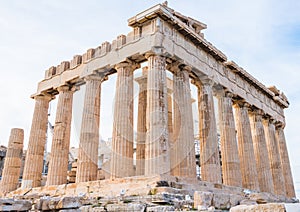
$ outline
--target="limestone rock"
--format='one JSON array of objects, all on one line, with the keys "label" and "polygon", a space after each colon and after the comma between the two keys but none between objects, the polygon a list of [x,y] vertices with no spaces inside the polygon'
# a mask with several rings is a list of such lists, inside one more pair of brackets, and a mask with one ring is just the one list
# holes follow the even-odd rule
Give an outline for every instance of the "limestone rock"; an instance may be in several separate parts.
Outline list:
[{"label": "limestone rock", "polygon": [[54,210],[59,201],[60,201],[60,197],[56,197],[52,198],[48,197],[41,197],[43,198],[38,199],[35,205],[35,209],[44,211],[47,210]]},{"label": "limestone rock", "polygon": [[32,203],[30,201],[24,200],[6,199],[0,199],[0,211],[24,211],[31,210],[32,206]]},{"label": "limestone rock", "polygon": [[231,207],[235,206],[239,204],[240,204],[241,201],[245,199],[246,198],[240,195],[232,194],[230,194],[230,203]]},{"label": "limestone rock", "polygon": [[106,210],[112,212],[124,211],[125,212],[142,212],[144,211],[146,206],[144,204],[134,203],[131,203],[127,204],[109,204],[106,206]]},{"label": "limestone rock", "polygon": [[257,205],[257,202],[254,200],[249,199],[245,199],[241,201],[240,204],[241,205]]},{"label": "limestone rock", "polygon": [[249,199],[252,200],[253,200],[260,204],[264,203],[279,202],[279,199],[274,195],[269,193],[263,192],[259,193],[253,193],[249,194]]},{"label": "limestone rock", "polygon": [[225,210],[230,208],[231,207],[230,200],[230,195],[225,193],[215,193],[213,196],[213,204],[215,208],[219,209],[223,209]]},{"label": "limestone rock", "polygon": [[56,206],[56,209],[68,209],[77,208],[81,207],[80,197],[63,197],[58,203]]},{"label": "limestone rock", "polygon": [[207,208],[211,206],[212,204],[213,197],[213,193],[211,192],[199,191],[195,191],[194,194],[194,208],[197,208],[202,206]]},{"label": "limestone rock", "polygon": [[175,211],[175,208],[172,206],[155,206],[153,207],[147,207],[147,210],[145,211],[150,212],[164,212]]},{"label": "limestone rock", "polygon": [[251,205],[239,205],[231,208],[230,211],[231,212],[249,212],[260,211],[265,212],[269,211],[276,212],[285,212],[285,209],[284,204],[276,203],[267,203],[269,204]]}]

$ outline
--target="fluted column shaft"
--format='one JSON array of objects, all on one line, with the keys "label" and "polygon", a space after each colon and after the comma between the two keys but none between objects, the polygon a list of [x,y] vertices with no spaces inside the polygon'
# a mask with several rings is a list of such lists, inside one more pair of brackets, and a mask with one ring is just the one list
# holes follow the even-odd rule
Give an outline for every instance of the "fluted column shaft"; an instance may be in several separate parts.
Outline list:
[{"label": "fluted column shaft", "polygon": [[264,129],[265,131],[266,141],[268,152],[270,165],[273,179],[274,190],[275,194],[280,195],[286,195],[285,188],[285,184],[280,157],[279,147],[278,146],[278,142],[275,135],[275,129],[274,120],[267,117],[263,120]]},{"label": "fluted column shaft", "polygon": [[146,118],[147,98],[147,73],[146,66],[143,70],[143,75],[135,80],[139,83],[139,90],[138,111],[137,130],[137,134],[136,155],[136,175],[144,175],[145,171],[145,145],[147,128],[146,127]]},{"label": "fluted column shaft", "polygon": [[284,132],[284,126],[281,124],[277,124],[276,127],[276,138],[279,144],[279,150],[284,179],[285,182],[286,194],[287,197],[292,198],[296,196],[295,193],[294,185],[292,176],[290,164],[286,142]]},{"label": "fluted column shaft", "polygon": [[46,95],[40,95],[34,97],[35,101],[35,107],[33,117],[30,134],[24,169],[22,183],[22,188],[26,188],[37,187],[41,185],[42,172],[43,168],[44,151],[45,147],[46,137],[48,121],[48,112],[49,102],[52,98],[52,96]]},{"label": "fluted column shaft", "polygon": [[23,147],[24,133],[23,129],[13,128],[11,132],[8,144],[8,148],[7,150],[4,164],[4,168],[2,173],[2,177],[0,185],[0,191],[2,194],[6,194],[6,193],[17,189],[19,182],[20,172],[21,166],[21,162],[23,151]]},{"label": "fluted column shaft", "polygon": [[217,133],[217,129],[215,116],[213,96],[212,90],[212,86],[213,82],[208,79],[201,79],[201,83],[197,83],[198,89],[198,99],[199,121],[199,131],[200,153],[201,180],[217,183],[222,183],[221,170],[219,153]]},{"label": "fluted column shaft", "polygon": [[100,76],[91,75],[91,76],[86,77],[86,88],[85,92],[84,103],[81,127],[79,148],[77,169],[76,176],[76,182],[81,182],[92,181],[97,179],[97,175],[98,165],[97,166],[98,158],[99,130],[100,118],[101,83],[104,78]]},{"label": "fluted column shaft", "polygon": [[250,119],[252,135],[253,141],[254,151],[257,169],[258,179],[260,190],[260,191],[265,192],[274,193],[273,179],[272,176],[267,147],[264,129],[262,122],[262,114],[263,114],[261,110],[255,110],[250,113]]},{"label": "fluted column shaft", "polygon": [[242,180],[240,167],[240,163],[237,144],[236,135],[235,124],[233,112],[232,94],[223,90],[222,88],[217,91],[218,103],[218,110],[220,133],[221,148],[222,166],[223,183],[226,185],[242,187]]},{"label": "fluted column shaft", "polygon": [[59,97],[57,106],[56,117],[52,142],[51,154],[46,185],[58,185],[67,183],[68,158],[69,152],[71,127],[72,111],[73,94],[74,90],[66,85],[58,88],[59,93]]},{"label": "fluted column shaft", "polygon": [[177,66],[172,68],[174,73],[173,76],[173,94],[174,116],[174,122],[173,145],[171,151],[171,165],[172,175],[176,176],[189,177],[195,177],[196,175],[195,149],[194,142],[193,118],[192,116],[192,105],[190,89],[189,75],[189,71],[188,67],[179,67]]},{"label": "fluted column shaft", "polygon": [[111,176],[112,178],[133,176],[133,109],[133,65],[126,63],[121,63],[116,66],[117,74],[116,90],[115,97],[114,116],[113,129],[112,146],[111,169]]},{"label": "fluted column shaft", "polygon": [[160,174],[170,173],[170,161],[168,123],[168,112],[167,97],[166,74],[166,62],[164,56],[154,55],[150,55],[148,58],[148,65],[147,94],[147,128],[146,145],[145,156],[146,160],[145,167],[145,175]]},{"label": "fluted column shaft", "polygon": [[242,183],[243,187],[254,190],[259,190],[259,186],[257,174],[257,169],[256,164],[254,160],[255,157],[250,124],[248,112],[249,104],[242,102],[236,102],[235,106],[236,124],[237,133],[238,139],[238,146],[242,178]]}]

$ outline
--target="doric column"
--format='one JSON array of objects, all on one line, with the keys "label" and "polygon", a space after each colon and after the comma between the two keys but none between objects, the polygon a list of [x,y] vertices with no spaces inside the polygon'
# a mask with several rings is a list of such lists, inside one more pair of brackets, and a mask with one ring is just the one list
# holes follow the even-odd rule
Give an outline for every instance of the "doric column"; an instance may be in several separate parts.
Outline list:
[{"label": "doric column", "polygon": [[116,89],[115,98],[113,130],[112,143],[111,171],[111,177],[113,178],[133,176],[134,175],[133,162],[133,99],[134,101],[133,92],[133,72],[135,68],[132,64],[124,62],[116,65],[117,75]]},{"label": "doric column", "polygon": [[233,94],[221,88],[222,89],[217,89],[218,105],[218,111],[219,121],[221,148],[222,167],[223,183],[226,185],[242,187],[242,180],[240,167],[240,163],[237,144],[236,135],[235,124],[233,112],[233,105],[232,100]]},{"label": "doric column", "polygon": [[286,194],[287,197],[292,198],[296,196],[295,193],[295,191],[293,181],[290,164],[287,147],[284,132],[284,125],[281,123],[277,123],[276,126],[276,138],[279,144],[279,150],[284,179],[285,182]]},{"label": "doric column", "polygon": [[195,149],[194,140],[193,119],[192,114],[192,105],[190,89],[189,74],[190,70],[189,67],[176,65],[170,68],[173,72],[173,94],[174,116],[174,129],[172,146],[171,151],[171,170],[172,175],[176,176],[189,177],[195,177],[196,175]]},{"label": "doric column", "polygon": [[159,55],[148,55],[148,65],[147,94],[147,134],[146,138],[145,161],[145,175],[160,174],[170,173],[170,161],[168,123],[168,113],[167,96],[166,73],[166,62],[164,57]]},{"label": "doric column", "polygon": [[266,141],[264,129],[262,122],[262,119],[263,111],[258,109],[250,112],[250,119],[252,135],[253,141],[254,151],[257,169],[258,179],[260,190],[260,191],[265,192],[274,193],[273,179],[272,176],[267,147],[266,145]]},{"label": "doric column", "polygon": [[101,82],[105,79],[103,76],[96,75],[90,75],[85,78],[86,84],[83,110],[81,127],[79,148],[77,168],[76,177],[76,182],[81,182],[92,181],[97,179],[97,174],[98,164],[97,166],[98,158],[99,130],[100,118]]},{"label": "doric column", "polygon": [[250,105],[242,101],[237,101],[234,105],[235,109],[236,127],[237,131],[238,143],[239,156],[240,160],[242,179],[242,183],[243,187],[254,190],[259,190],[259,185],[258,181],[256,164],[254,158],[255,158],[252,138],[251,129],[249,118],[248,111]]},{"label": "doric column", "polygon": [[275,135],[275,124],[274,120],[268,117],[264,117],[263,122],[265,132],[266,140],[270,164],[273,180],[274,190],[275,194],[280,195],[286,195],[285,188],[285,184],[280,157],[280,155],[278,147],[278,142]]},{"label": "doric column", "polygon": [[44,151],[45,147],[46,137],[48,121],[48,112],[49,102],[52,98],[52,96],[44,94],[46,95],[39,95],[34,97],[35,101],[35,107],[33,117],[30,134],[28,147],[26,155],[25,165],[23,175],[22,184],[22,188],[28,188],[37,187],[41,185],[42,172],[43,168]]},{"label": "doric column", "polygon": [[2,173],[2,177],[0,185],[0,192],[5,195],[6,193],[17,189],[19,182],[20,173],[21,165],[21,160],[23,152],[23,147],[24,133],[23,129],[13,128],[11,132],[8,144],[8,148],[7,150],[4,164],[4,168]]},{"label": "doric column", "polygon": [[139,84],[139,90],[138,111],[137,130],[137,134],[136,155],[136,175],[144,175],[145,171],[145,152],[146,132],[147,132],[146,125],[146,118],[147,98],[147,75],[148,67],[144,67],[143,70],[143,75],[140,77],[135,79]]},{"label": "doric column", "polygon": [[65,85],[58,88],[59,95],[56,113],[56,116],[54,128],[52,144],[49,167],[46,185],[58,185],[67,183],[68,158],[69,154],[70,136],[71,127],[72,111],[73,94],[74,90],[67,85]]},{"label": "doric column", "polygon": [[213,81],[209,79],[201,79],[201,82],[195,82],[198,88],[198,99],[199,121],[199,131],[200,153],[201,180],[217,183],[222,183],[221,170],[219,152],[218,142],[216,121],[215,117],[214,104],[212,89]]}]

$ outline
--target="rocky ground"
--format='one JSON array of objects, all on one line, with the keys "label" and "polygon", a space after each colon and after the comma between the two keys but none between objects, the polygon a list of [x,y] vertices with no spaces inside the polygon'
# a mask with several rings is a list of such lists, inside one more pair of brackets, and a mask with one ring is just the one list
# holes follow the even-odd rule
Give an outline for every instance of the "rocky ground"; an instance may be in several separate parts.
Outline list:
[{"label": "rocky ground", "polygon": [[104,180],[82,183],[61,185],[59,186],[47,186],[30,189],[19,189],[8,194],[0,200],[0,210],[3,211],[99,211],[128,211],[133,212],[137,211],[146,212],[175,211],[190,211],[194,210],[203,211],[271,211],[285,211],[286,206],[282,202],[296,203],[297,199],[288,199],[267,193],[260,193],[241,188],[227,186],[200,181],[196,179],[180,179],[175,177],[165,176],[153,176],[151,177],[134,177],[111,180]]}]

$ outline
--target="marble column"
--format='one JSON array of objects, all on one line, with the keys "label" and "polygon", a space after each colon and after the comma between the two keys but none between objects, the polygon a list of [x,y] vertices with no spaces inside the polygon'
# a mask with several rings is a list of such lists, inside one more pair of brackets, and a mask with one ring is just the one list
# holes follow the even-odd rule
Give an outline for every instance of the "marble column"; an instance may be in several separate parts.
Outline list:
[{"label": "marble column", "polygon": [[138,109],[137,132],[136,156],[136,175],[144,175],[145,171],[145,152],[146,132],[147,132],[146,125],[146,118],[147,98],[147,75],[148,67],[144,67],[143,70],[143,74],[141,77],[134,79],[138,82],[139,86],[139,90]]},{"label": "marble column", "polygon": [[260,190],[260,191],[265,192],[274,193],[273,179],[272,177],[271,168],[269,162],[268,150],[267,149],[265,134],[263,125],[262,120],[263,111],[259,109],[255,110],[254,110],[249,113],[250,117],[251,128],[253,141],[254,151],[257,169],[258,179]]},{"label": "marble column", "polygon": [[9,139],[8,146],[4,163],[4,168],[2,173],[2,177],[0,185],[0,192],[5,195],[6,193],[17,189],[18,187],[20,174],[21,166],[21,162],[23,151],[23,147],[24,133],[23,129],[13,128],[11,131],[10,137]]},{"label": "marble column", "polygon": [[216,121],[215,117],[214,104],[212,89],[213,81],[209,79],[201,79],[201,82],[197,81],[195,83],[198,88],[198,99],[199,121],[199,131],[200,153],[201,180],[217,183],[222,183],[220,160],[218,142]]},{"label": "marble column", "polygon": [[196,177],[195,147],[194,142],[194,132],[193,125],[191,93],[190,88],[189,76],[190,68],[186,66],[180,66],[176,65],[171,68],[173,75],[173,94],[174,116],[174,127],[173,125],[174,134],[171,151],[171,172],[173,176],[190,177]]},{"label": "marble column", "polygon": [[134,175],[133,162],[133,140],[134,142],[133,133],[133,103],[134,99],[133,92],[133,74],[134,68],[133,64],[128,63],[124,62],[116,65],[117,75],[116,89],[114,107],[114,120],[113,125],[112,146],[111,169],[111,178],[126,177]]},{"label": "marble column", "polygon": [[286,192],[286,196],[290,198],[296,197],[295,192],[293,181],[290,164],[286,142],[284,132],[284,125],[281,123],[277,123],[276,126],[276,138],[279,144],[279,150],[284,179],[285,183]]},{"label": "marble column", "polygon": [[72,111],[73,95],[74,89],[67,85],[65,85],[58,88],[59,95],[56,113],[56,117],[55,122],[53,135],[51,152],[50,159],[49,168],[48,172],[46,185],[59,185],[67,183],[67,177],[69,153],[70,137],[71,127]]},{"label": "marble column", "polygon": [[246,188],[259,191],[259,186],[257,174],[257,169],[255,159],[253,143],[252,138],[250,122],[249,118],[248,111],[250,105],[242,101],[237,101],[234,105],[235,109],[236,127],[237,130],[238,146],[242,178],[242,186]]},{"label": "marble column", "polygon": [[220,134],[221,147],[222,169],[223,180],[223,184],[233,186],[242,187],[242,179],[240,167],[240,163],[236,135],[235,124],[233,112],[233,105],[232,100],[233,94],[221,88],[216,90],[218,101],[218,110]]},{"label": "marble column", "polygon": [[33,117],[30,134],[24,169],[22,183],[22,188],[29,188],[41,186],[42,172],[43,169],[44,153],[46,139],[48,120],[48,112],[49,102],[53,97],[47,94],[42,94],[34,97],[35,101],[35,105]]},{"label": "marble column", "polygon": [[145,162],[145,175],[162,174],[166,174],[170,172],[170,156],[169,143],[168,120],[167,90],[166,79],[166,62],[165,57],[159,55],[155,55],[147,55],[148,63],[147,95],[147,133],[146,137]]},{"label": "marble column", "polygon": [[92,181],[97,179],[97,175],[98,165],[97,166],[98,158],[98,153],[99,135],[100,113],[101,87],[101,83],[105,78],[102,76],[96,75],[90,75],[85,78],[86,84],[83,110],[81,127],[79,149],[77,167],[76,178],[76,182],[81,182]]},{"label": "marble column", "polygon": [[264,117],[263,122],[265,133],[268,152],[270,165],[273,179],[274,191],[275,194],[280,195],[286,195],[285,184],[282,168],[280,157],[280,154],[278,144],[275,133],[275,124],[274,120],[268,117]]}]

